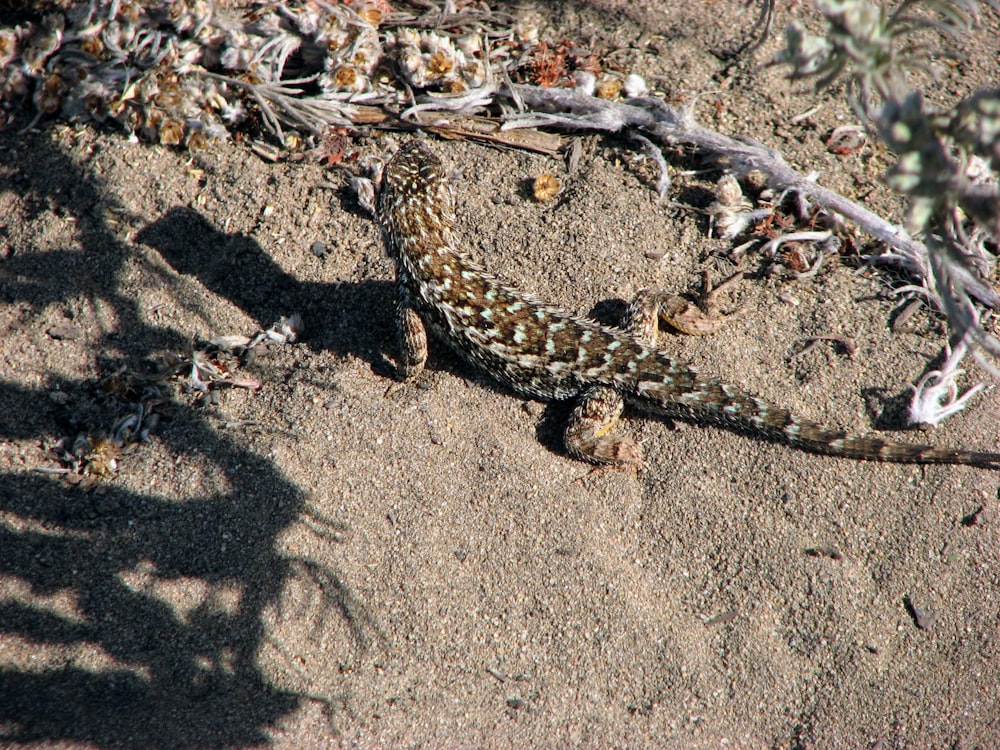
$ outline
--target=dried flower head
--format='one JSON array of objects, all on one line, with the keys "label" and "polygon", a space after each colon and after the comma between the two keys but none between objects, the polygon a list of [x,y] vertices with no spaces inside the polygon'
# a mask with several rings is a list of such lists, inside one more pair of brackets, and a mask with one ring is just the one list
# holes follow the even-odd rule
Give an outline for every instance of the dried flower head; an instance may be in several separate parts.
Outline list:
[{"label": "dried flower head", "polygon": [[15,29],[5,28],[0,30],[0,66],[6,66],[18,56],[19,50],[18,36]]},{"label": "dried flower head", "polygon": [[536,177],[533,183],[533,194],[536,201],[541,202],[546,202],[554,198],[561,192],[562,186],[560,180],[555,176],[549,173],[544,173]]},{"label": "dried flower head", "polygon": [[162,145],[175,146],[181,143],[184,137],[184,127],[183,123],[175,119],[164,119],[159,125],[158,131],[159,135],[159,141]]},{"label": "dried flower head", "polygon": [[52,73],[44,78],[42,85],[35,91],[34,101],[38,111],[47,114],[54,114],[62,108],[68,88],[62,77],[57,73]]},{"label": "dried flower head", "polygon": [[573,74],[574,88],[578,91],[588,96],[594,95],[596,89],[597,79],[596,75],[588,71],[577,71]]},{"label": "dried flower head", "polygon": [[[220,0],[89,0],[82,4],[60,0],[45,5],[58,11],[44,16],[41,21],[0,30],[0,101],[31,95],[39,113],[116,122],[128,132],[167,145],[191,144],[197,147],[226,136],[252,112],[252,123],[263,124],[286,144],[285,126],[319,135],[328,127],[352,124],[360,114],[352,102],[399,106],[426,92],[457,94],[483,89],[500,67],[512,72],[532,54],[524,48],[537,40],[538,15],[527,14],[512,37],[509,17],[478,4],[454,3],[446,28],[405,28],[386,23],[396,12],[387,0],[348,0],[344,2],[269,3],[242,10],[238,5],[220,14]],[[538,46],[538,57],[551,50],[560,85],[569,84],[568,71],[599,71],[593,52],[564,43]],[[508,33],[495,35],[487,52],[486,35],[501,29]],[[488,94],[463,106],[474,107],[488,99]]]},{"label": "dried flower head", "polygon": [[717,200],[720,205],[728,208],[741,209],[750,208],[750,203],[744,195],[741,187],[737,179],[733,174],[727,173],[720,178],[716,186],[715,192]]},{"label": "dried flower head", "polygon": [[649,89],[644,78],[635,74],[629,74],[624,78],[623,86],[626,96],[630,98],[642,97],[648,95]]},{"label": "dried flower head", "polygon": [[88,450],[83,456],[83,473],[101,478],[106,478],[114,475],[118,469],[117,459],[121,451],[121,446],[105,436],[95,438],[88,438]]},{"label": "dried flower head", "polygon": [[622,90],[622,82],[619,78],[611,76],[605,76],[597,81],[595,92],[597,97],[604,99],[614,99],[618,97]]},{"label": "dried flower head", "polygon": [[381,24],[383,17],[383,13],[379,8],[372,6],[368,6],[358,11],[358,14],[361,19],[375,29]]}]

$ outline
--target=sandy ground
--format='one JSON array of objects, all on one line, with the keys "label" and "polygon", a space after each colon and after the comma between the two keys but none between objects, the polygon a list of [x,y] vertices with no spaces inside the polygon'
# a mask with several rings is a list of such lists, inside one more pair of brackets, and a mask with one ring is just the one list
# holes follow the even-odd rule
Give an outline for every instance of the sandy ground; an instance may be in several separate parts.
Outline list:
[{"label": "sandy ground", "polygon": [[[392,271],[373,226],[345,187],[345,173],[308,160],[269,163],[232,142],[195,154],[128,142],[118,133],[48,122],[25,134],[23,114],[0,133],[0,745],[44,747],[589,747],[1000,748],[1000,527],[997,474],[975,468],[892,466],[818,457],[713,428],[630,418],[623,428],[644,444],[649,467],[639,474],[590,471],[563,455],[558,434],[569,407],[531,404],[503,392],[438,347],[417,384],[393,385]],[[433,142],[457,182],[461,241],[488,267],[553,302],[610,319],[640,287],[689,290],[732,244],[709,239],[705,216],[656,200],[653,169],[623,141],[586,137],[579,168],[568,176],[561,161],[467,143]],[[862,432],[902,428],[908,390],[941,351],[943,325],[925,311],[894,332],[885,278],[828,262],[817,278],[794,282],[767,274],[765,260],[753,254],[725,306],[739,312],[710,337],[663,336],[664,349],[816,420]],[[757,66],[778,44],[773,39],[752,62],[726,63],[710,53],[752,19],[737,1],[693,5],[665,0],[622,12],[622,3],[540,4],[549,35],[629,48],[623,61],[652,78],[673,102],[693,102],[703,124],[779,147],[793,164],[891,217],[901,206],[877,182],[891,158],[880,146],[838,156],[824,145],[830,129],[853,121],[837,89],[818,95]],[[151,442],[120,458],[118,475],[87,489],[32,469],[59,466],[50,453],[58,438],[107,429],[125,407],[99,384],[114,372],[154,374],[153,361],[216,335],[250,334],[294,312],[306,326],[301,342],[274,347],[236,371],[263,384],[258,392],[232,388],[206,401],[177,381],[161,385],[167,398]],[[1000,37],[995,23],[965,45],[971,61],[948,66],[931,97],[945,104],[997,77]],[[929,437],[934,443],[998,450],[1000,396],[995,386]],[[677,155],[671,200],[705,207],[717,174],[692,155]],[[531,201],[525,185],[544,170],[561,175],[567,189],[550,204]],[[374,133],[355,143],[366,154],[388,153],[408,136]],[[796,358],[806,339],[847,335],[858,345],[853,357],[829,343]],[[609,31],[608,11],[623,15]]]}]

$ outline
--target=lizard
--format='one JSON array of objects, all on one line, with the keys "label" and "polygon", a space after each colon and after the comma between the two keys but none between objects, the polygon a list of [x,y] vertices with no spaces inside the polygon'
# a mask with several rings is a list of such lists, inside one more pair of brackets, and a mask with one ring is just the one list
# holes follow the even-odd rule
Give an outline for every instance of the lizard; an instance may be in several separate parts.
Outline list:
[{"label": "lizard", "polygon": [[797,416],[739,387],[700,373],[694,366],[673,359],[655,344],[667,294],[653,290],[639,291],[619,326],[608,326],[547,303],[494,275],[454,244],[455,196],[440,159],[422,141],[412,140],[402,145],[384,166],[374,206],[375,217],[396,272],[396,326],[399,348],[397,375],[402,382],[414,379],[423,369],[428,357],[428,334],[441,341],[493,379],[523,397],[545,401],[576,400],[562,436],[569,456],[596,464],[642,467],[643,451],[637,442],[615,429],[626,405],[644,414],[715,425],[814,453],[863,460],[925,464],[961,464],[1000,470],[1000,453],[933,447],[843,432]]}]

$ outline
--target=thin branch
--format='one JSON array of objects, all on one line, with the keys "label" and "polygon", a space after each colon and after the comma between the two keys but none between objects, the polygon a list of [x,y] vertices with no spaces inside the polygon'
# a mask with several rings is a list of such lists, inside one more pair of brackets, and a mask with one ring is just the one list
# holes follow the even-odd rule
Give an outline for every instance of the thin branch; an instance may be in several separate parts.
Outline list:
[{"label": "thin branch", "polygon": [[[658,99],[644,98],[620,102],[608,101],[570,90],[517,85],[502,93],[512,99],[515,92],[529,110],[525,114],[508,116],[505,127],[546,126],[616,133],[638,131],[665,145],[686,144],[727,159],[732,169],[741,175],[757,169],[767,176],[769,185],[776,190],[793,190],[811,199],[820,206],[853,222],[862,230],[895,251],[894,256],[908,271],[921,278],[929,274],[927,246],[911,237],[902,227],[883,219],[860,204],[822,186],[792,168],[778,152],[748,138],[733,138],[695,124],[690,112],[677,110]],[[962,277],[958,280],[971,295],[989,307],[1000,308],[1000,296],[989,284],[966,271],[954,271]]]}]

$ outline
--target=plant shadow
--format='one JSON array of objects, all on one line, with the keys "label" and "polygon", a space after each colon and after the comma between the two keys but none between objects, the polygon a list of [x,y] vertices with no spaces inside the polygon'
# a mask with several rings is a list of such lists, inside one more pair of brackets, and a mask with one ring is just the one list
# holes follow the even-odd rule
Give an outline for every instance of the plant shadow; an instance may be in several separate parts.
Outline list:
[{"label": "plant shadow", "polygon": [[[199,462],[226,479],[218,488],[178,493],[129,489],[120,482],[101,482],[89,492],[55,477],[18,467],[0,474],[0,745],[75,742],[118,748],[229,747],[267,743],[267,729],[311,697],[275,686],[258,666],[268,608],[277,604],[291,577],[304,577],[315,584],[358,648],[367,648],[377,627],[333,563],[299,559],[280,552],[277,538],[301,519],[332,530],[328,540],[334,546],[345,527],[314,514],[303,491],[273,461],[216,426],[186,397],[166,396],[162,409],[166,417],[152,435],[160,450],[178,463]],[[75,162],[46,134],[0,134],[7,160],[0,172],[0,194],[14,192],[27,219],[49,211],[73,221],[82,250],[17,247],[5,260],[0,299],[15,312],[6,334],[19,335],[50,306],[69,308],[82,297],[111,310],[113,324],[88,343],[102,368],[139,367],[163,349],[186,352],[191,341],[177,328],[150,325],[134,297],[120,286],[123,269],[142,252],[119,238],[104,216],[125,214],[98,177]],[[392,290],[388,283],[330,285],[302,283],[282,272],[250,237],[223,234],[195,211],[178,207],[140,231],[138,240],[156,248],[173,268],[238,304],[265,327],[296,306],[332,323],[309,343],[332,351],[370,352],[372,336],[385,337],[390,321],[362,319],[362,311],[386,306]],[[101,372],[76,379],[51,379],[35,388],[10,380],[0,383],[0,434],[6,439],[47,444],[87,424],[67,417],[74,399],[96,391]],[[184,589],[185,606],[163,592]]]}]

